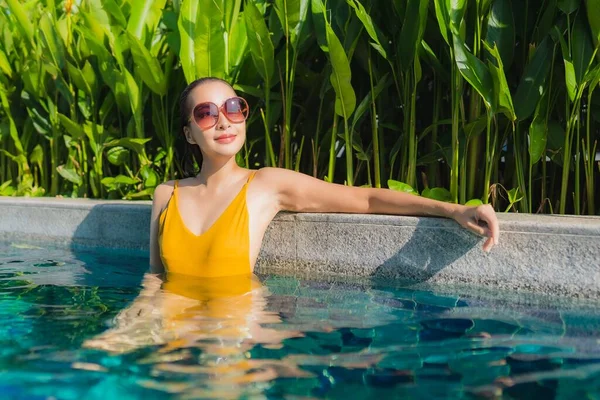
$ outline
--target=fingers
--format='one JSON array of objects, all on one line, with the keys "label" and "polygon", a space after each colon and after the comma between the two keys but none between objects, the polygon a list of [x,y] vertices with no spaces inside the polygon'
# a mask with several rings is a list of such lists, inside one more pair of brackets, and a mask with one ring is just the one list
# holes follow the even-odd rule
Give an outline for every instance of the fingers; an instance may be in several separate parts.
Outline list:
[{"label": "fingers", "polygon": [[485,221],[487,223],[490,234],[491,238],[493,239],[493,244],[497,245],[499,240],[499,226],[495,211],[493,209],[491,206],[487,205],[488,206],[481,207],[479,211],[478,219]]},{"label": "fingers", "polygon": [[469,220],[466,224],[468,228],[469,229],[473,232],[481,236],[489,236],[489,231],[488,229],[470,221]]},{"label": "fingers", "polygon": [[492,248],[494,245],[494,241],[493,237],[489,237],[485,242],[483,246],[483,250],[486,252],[489,252]]}]

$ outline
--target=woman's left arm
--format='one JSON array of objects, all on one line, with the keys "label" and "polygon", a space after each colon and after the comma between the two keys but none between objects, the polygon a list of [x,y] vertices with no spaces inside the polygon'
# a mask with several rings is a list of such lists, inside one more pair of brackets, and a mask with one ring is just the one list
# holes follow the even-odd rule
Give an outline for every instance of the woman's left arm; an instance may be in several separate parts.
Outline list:
[{"label": "woman's left arm", "polygon": [[[385,189],[352,187],[338,184],[329,183],[298,172],[277,168],[262,168],[261,173],[276,194],[279,208],[281,210],[304,212],[383,214],[444,217],[454,219],[462,226],[479,235],[488,237],[483,246],[484,251],[488,251],[498,242],[499,234],[499,227],[495,212],[490,205],[471,207],[438,201],[406,193]],[[486,225],[480,225],[481,221]]]}]

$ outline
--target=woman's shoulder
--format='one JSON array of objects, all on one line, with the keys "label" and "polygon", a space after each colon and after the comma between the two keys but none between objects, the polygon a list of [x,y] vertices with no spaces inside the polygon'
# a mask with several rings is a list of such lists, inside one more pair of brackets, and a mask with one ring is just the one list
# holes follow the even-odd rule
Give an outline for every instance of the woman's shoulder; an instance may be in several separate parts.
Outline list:
[{"label": "woman's shoulder", "polygon": [[153,198],[153,204],[154,204],[162,208],[166,204],[170,198],[173,191],[175,187],[176,180],[172,180],[161,183],[157,186],[154,191]]},{"label": "woman's shoulder", "polygon": [[293,180],[299,177],[308,176],[302,173],[291,170],[285,168],[275,167],[263,167],[256,170],[251,170],[250,169],[251,173],[255,173],[255,179],[263,180],[268,182],[275,183],[282,181],[286,181]]}]

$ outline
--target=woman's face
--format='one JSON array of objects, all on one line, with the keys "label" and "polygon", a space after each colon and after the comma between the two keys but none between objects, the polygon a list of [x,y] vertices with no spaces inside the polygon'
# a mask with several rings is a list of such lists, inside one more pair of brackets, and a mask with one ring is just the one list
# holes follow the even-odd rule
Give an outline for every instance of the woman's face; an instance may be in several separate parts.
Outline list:
[{"label": "woman's face", "polygon": [[[216,81],[202,83],[194,89],[190,94],[188,98],[188,104],[190,107],[190,123],[183,129],[188,142],[195,145],[199,145],[204,158],[219,157],[230,157],[234,156],[239,152],[243,145],[245,140],[246,126],[245,121],[237,123],[231,121],[225,116],[221,107],[227,100],[237,96],[234,90],[226,84]],[[206,129],[201,129],[196,123],[194,119],[194,108],[200,103],[213,102],[219,109],[219,115],[215,125]],[[200,113],[207,111],[201,108]]]}]

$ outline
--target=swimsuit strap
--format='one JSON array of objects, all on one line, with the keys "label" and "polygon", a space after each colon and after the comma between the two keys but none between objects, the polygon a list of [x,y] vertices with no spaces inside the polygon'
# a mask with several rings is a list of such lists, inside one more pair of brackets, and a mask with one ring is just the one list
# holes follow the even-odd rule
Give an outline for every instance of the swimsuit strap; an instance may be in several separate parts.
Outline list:
[{"label": "swimsuit strap", "polygon": [[[175,180],[174,183],[174,188],[171,194],[170,198],[177,197],[179,182],[179,180]],[[172,201],[169,201],[169,206],[171,202]]]},{"label": "swimsuit strap", "polygon": [[254,171],[252,171],[248,178],[247,183],[248,184],[252,181],[258,171],[256,170]]}]

